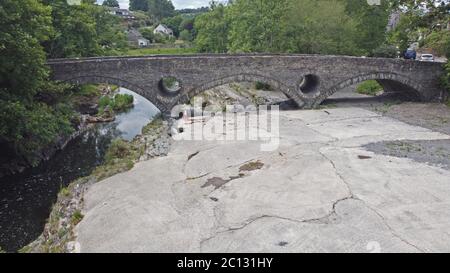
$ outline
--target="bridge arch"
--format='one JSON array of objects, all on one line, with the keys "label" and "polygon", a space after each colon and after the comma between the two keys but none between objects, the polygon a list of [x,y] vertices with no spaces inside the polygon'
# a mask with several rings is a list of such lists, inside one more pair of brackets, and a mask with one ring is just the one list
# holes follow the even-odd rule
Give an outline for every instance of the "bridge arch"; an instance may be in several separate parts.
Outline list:
[{"label": "bridge arch", "polygon": [[77,84],[98,84],[102,83],[111,84],[126,88],[142,96],[148,100],[159,109],[161,113],[166,113],[168,110],[165,104],[160,101],[155,95],[149,95],[149,93],[144,91],[145,89],[137,85],[125,80],[117,78],[101,76],[97,75],[92,75],[90,76],[80,76],[73,78],[65,80],[63,81],[68,83]]},{"label": "bridge arch", "polygon": [[[305,104],[304,100],[296,93],[294,89],[289,88],[288,86],[276,79],[265,75],[263,75],[244,73],[246,74],[236,74],[214,79],[200,84],[192,88],[186,93],[185,100],[189,101],[189,99],[198,95],[205,91],[209,90],[216,87],[231,83],[238,82],[261,82],[267,84],[271,86],[276,90],[283,92],[287,97],[295,101],[301,106]],[[186,102],[182,101],[180,102]]]},{"label": "bridge arch", "polygon": [[359,75],[355,76],[343,81],[336,84],[327,90],[321,93],[315,102],[314,106],[320,105],[323,101],[337,92],[347,87],[361,83],[368,80],[375,80],[384,88],[385,92],[390,92],[401,93],[405,95],[414,100],[418,100],[419,101],[423,99],[423,97],[420,91],[422,90],[422,86],[418,83],[409,78],[395,73],[389,72],[378,72],[372,73]]}]

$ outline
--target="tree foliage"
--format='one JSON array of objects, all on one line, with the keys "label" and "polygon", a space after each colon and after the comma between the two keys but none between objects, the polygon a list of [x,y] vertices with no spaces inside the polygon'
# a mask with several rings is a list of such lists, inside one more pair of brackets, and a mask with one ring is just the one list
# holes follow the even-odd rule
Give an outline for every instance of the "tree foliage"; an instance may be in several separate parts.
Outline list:
[{"label": "tree foliage", "polygon": [[7,151],[12,156],[23,158],[31,164],[37,163],[38,152],[52,143],[58,137],[70,134],[73,129],[72,122],[76,122],[70,98],[75,90],[70,86],[49,81],[49,72],[46,66],[46,57],[60,57],[91,56],[108,53],[124,44],[124,35],[115,18],[107,12],[104,7],[95,5],[93,0],[83,0],[80,5],[68,5],[67,0],[1,0],[0,5],[0,113],[0,148],[2,152],[0,160],[4,160]]},{"label": "tree foliage", "polygon": [[361,49],[362,53],[366,55],[369,54],[380,46],[385,40],[386,27],[388,23],[389,15],[392,10],[391,2],[387,0],[381,0],[380,5],[369,5],[368,1],[354,0],[343,0],[346,8],[346,13],[355,21],[356,39],[356,45]]},{"label": "tree foliage", "polygon": [[169,0],[148,0],[148,11],[152,17],[156,18],[156,19],[160,20],[164,18],[171,17],[175,15],[175,9],[171,1]]},{"label": "tree foliage", "polygon": [[81,5],[68,5],[66,0],[44,0],[43,2],[52,7],[53,27],[55,31],[50,40],[44,44],[46,50],[50,58],[75,57],[87,57],[108,54],[112,49],[123,48],[126,44],[126,38],[118,18],[111,15],[102,7],[94,4],[89,1],[82,2]]},{"label": "tree foliage", "polygon": [[115,7],[119,8],[120,6],[118,0],[104,0],[102,4],[104,6],[111,7]]},{"label": "tree foliage", "polygon": [[136,11],[137,10],[144,11],[148,11],[149,7],[148,3],[149,4],[148,0],[130,0],[130,10]]},{"label": "tree foliage", "polygon": [[51,25],[50,8],[43,5],[36,0],[2,0],[0,8],[0,89],[0,99],[15,100],[20,99],[24,101],[30,101],[48,76],[48,72],[44,65],[45,63],[45,53],[40,44],[48,40],[53,31]]},{"label": "tree foliage", "polygon": [[333,54],[366,55],[380,46],[384,42],[386,26],[389,14],[387,0],[383,0],[383,5],[371,7],[366,1],[354,0],[236,0],[231,2],[226,6],[213,2],[209,12],[198,16],[195,20],[196,43],[200,51],[223,52],[284,52]]},{"label": "tree foliage", "polygon": [[228,20],[226,17],[226,7],[221,4],[212,4],[210,12],[202,14],[195,19],[194,27],[197,33],[196,43],[197,49],[201,52],[223,53],[228,51],[228,31],[229,27]]},{"label": "tree foliage", "polygon": [[183,21],[183,17],[180,15],[175,16],[162,19],[161,22],[163,24],[164,24],[173,30],[175,36],[178,37],[180,33],[180,27]]}]

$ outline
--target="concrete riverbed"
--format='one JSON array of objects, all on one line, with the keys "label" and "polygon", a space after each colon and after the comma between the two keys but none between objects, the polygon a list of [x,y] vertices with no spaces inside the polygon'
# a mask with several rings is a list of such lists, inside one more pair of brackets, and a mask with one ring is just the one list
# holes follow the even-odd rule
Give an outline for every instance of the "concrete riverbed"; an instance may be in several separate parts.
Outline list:
[{"label": "concrete riverbed", "polygon": [[[84,197],[84,218],[76,229],[78,251],[85,252],[446,252],[450,250],[450,171],[433,157],[448,154],[450,136],[446,130],[428,129],[407,121],[404,116],[389,117],[390,111],[371,111],[361,106],[302,111],[298,110],[280,112],[280,144],[277,150],[269,152],[261,151],[261,143],[257,141],[173,141],[169,155],[138,163],[131,171],[114,176],[92,186]],[[424,143],[435,142],[443,146],[444,152],[436,155],[432,152],[426,152],[433,160],[417,156],[417,150],[411,149],[413,156],[409,157],[409,152],[395,146],[391,153],[387,150],[391,142],[404,143]],[[405,106],[418,109],[423,105]],[[185,128],[183,134],[189,134],[189,128]],[[205,122],[213,122],[219,116]],[[422,145],[426,150],[429,145]]]}]

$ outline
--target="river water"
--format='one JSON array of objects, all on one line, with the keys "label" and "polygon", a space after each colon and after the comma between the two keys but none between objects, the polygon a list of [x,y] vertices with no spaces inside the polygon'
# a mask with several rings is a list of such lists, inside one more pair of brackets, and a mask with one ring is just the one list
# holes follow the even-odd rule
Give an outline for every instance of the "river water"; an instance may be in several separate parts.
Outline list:
[{"label": "river water", "polygon": [[0,246],[4,251],[14,252],[36,239],[42,232],[51,209],[52,204],[56,201],[57,195],[61,188],[78,178],[89,175],[95,167],[102,163],[105,152],[112,140],[119,137],[126,140],[131,140],[141,132],[142,127],[149,123],[159,112],[157,108],[147,100],[141,96],[124,88],[120,88],[120,93],[134,95],[134,107],[127,112],[118,114],[114,122],[97,125],[69,143],[65,149],[57,153],[48,161],[44,162],[37,167],[31,168],[20,174],[1,178],[0,183]]}]

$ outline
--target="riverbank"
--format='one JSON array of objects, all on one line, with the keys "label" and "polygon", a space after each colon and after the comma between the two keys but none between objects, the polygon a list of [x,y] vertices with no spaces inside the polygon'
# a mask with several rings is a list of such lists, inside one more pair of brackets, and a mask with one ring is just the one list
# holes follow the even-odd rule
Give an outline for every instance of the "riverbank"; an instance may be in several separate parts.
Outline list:
[{"label": "riverbank", "polygon": [[79,91],[69,95],[65,95],[66,105],[71,105],[72,117],[72,133],[68,134],[59,133],[50,144],[40,148],[35,151],[33,157],[33,163],[23,156],[19,156],[11,152],[3,154],[0,163],[0,178],[24,172],[25,170],[36,166],[48,160],[54,156],[56,152],[63,150],[69,143],[89,129],[93,123],[113,121],[115,113],[129,109],[132,105],[126,105],[120,109],[103,111],[104,112],[99,114],[100,103],[101,98],[113,95],[117,92],[118,87],[109,85],[85,85],[71,89]]},{"label": "riverbank", "polygon": [[[103,123],[93,123],[85,122],[86,126],[73,135],[73,139],[64,144],[64,149],[55,150],[55,154],[35,167],[27,168],[20,173],[0,178],[0,247],[7,252],[15,252],[37,238],[42,232],[52,206],[55,202],[59,191],[73,181],[90,174],[96,166],[103,163],[106,150],[113,139],[120,138],[128,140],[134,138],[140,131],[142,127],[149,123],[152,117],[159,112],[153,105],[142,97],[128,90],[122,88],[108,92],[112,96],[117,94],[126,95],[132,95],[134,99],[133,107],[119,113],[114,114],[114,121]],[[86,113],[80,116],[80,120],[85,120],[88,114],[92,117],[97,116],[97,106],[98,96],[82,96],[83,100],[75,103],[82,108],[79,112]],[[85,95],[92,92],[81,92]]]},{"label": "riverbank", "polygon": [[117,140],[112,143],[106,154],[106,162],[94,169],[91,175],[78,179],[65,188],[61,189],[56,202],[53,207],[43,232],[39,238],[27,246],[21,249],[20,252],[72,252],[76,251],[76,246],[73,242],[76,236],[73,229],[83,217],[82,213],[84,193],[93,185],[105,179],[118,173],[124,172],[132,168],[134,164],[142,160],[146,160],[153,157],[166,155],[170,144],[169,129],[169,123],[158,117],[142,129],[142,134],[136,137],[130,142],[122,140]]}]

